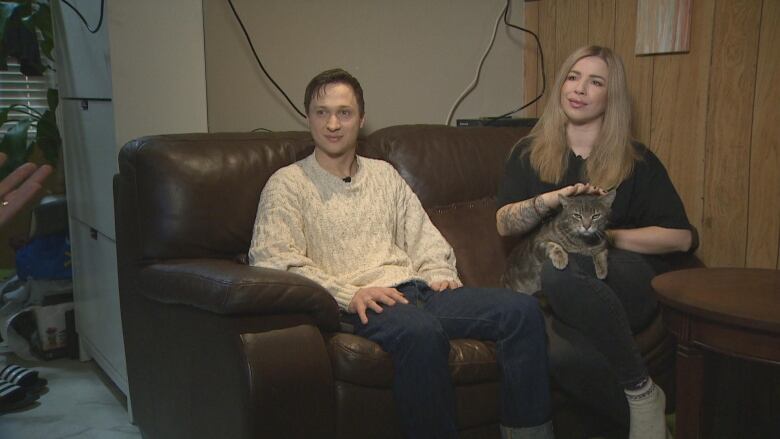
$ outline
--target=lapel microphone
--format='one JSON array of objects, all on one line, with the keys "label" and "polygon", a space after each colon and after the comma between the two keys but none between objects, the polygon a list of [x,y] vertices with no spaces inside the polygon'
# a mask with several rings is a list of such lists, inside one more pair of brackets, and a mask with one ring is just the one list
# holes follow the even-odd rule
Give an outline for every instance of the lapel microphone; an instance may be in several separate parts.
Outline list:
[{"label": "lapel microphone", "polygon": [[341,179],[346,183],[350,183],[352,179],[351,180],[351,176],[348,176]]}]

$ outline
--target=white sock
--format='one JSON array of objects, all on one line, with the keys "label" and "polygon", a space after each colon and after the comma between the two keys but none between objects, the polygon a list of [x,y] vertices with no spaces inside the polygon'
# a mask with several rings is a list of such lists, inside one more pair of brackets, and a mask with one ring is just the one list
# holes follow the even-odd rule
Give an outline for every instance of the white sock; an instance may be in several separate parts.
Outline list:
[{"label": "white sock", "polygon": [[628,401],[630,414],[630,422],[629,439],[667,439],[667,432],[665,414],[665,408],[666,398],[663,390],[648,378],[647,383],[637,390],[625,390],[626,397]]},{"label": "white sock", "polygon": [[507,427],[501,424],[501,439],[554,439],[552,421],[548,421],[547,423],[538,426],[530,427]]}]

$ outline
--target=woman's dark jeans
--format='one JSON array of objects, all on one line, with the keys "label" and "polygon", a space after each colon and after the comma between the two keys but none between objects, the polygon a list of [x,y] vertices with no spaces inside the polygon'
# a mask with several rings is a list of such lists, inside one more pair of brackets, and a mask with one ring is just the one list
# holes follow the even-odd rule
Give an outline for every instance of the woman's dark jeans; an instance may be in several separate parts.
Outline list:
[{"label": "woman's dark jeans", "polygon": [[549,325],[551,371],[554,379],[565,391],[597,411],[623,423],[627,422],[628,410],[622,390],[647,376],[647,369],[632,335],[651,324],[657,312],[657,302],[650,284],[651,279],[665,267],[657,261],[629,251],[610,249],[608,261],[608,277],[603,281],[596,278],[592,258],[580,255],[570,254],[568,267],[559,271],[548,261],[542,268],[542,289],[552,310],[554,317]]},{"label": "woman's dark jeans", "polygon": [[501,423],[512,427],[535,426],[549,421],[551,413],[547,351],[543,316],[535,299],[506,289],[474,288],[466,287],[438,292],[432,290],[424,282],[415,281],[396,286],[411,303],[383,307],[383,313],[368,312],[368,323],[364,326],[354,314],[344,314],[343,320],[354,327],[354,332],[379,344],[393,359],[395,371],[394,382],[394,396],[402,427],[408,438],[457,438],[454,392],[448,365],[449,343],[451,339],[470,338],[495,341],[502,380],[501,387]]}]

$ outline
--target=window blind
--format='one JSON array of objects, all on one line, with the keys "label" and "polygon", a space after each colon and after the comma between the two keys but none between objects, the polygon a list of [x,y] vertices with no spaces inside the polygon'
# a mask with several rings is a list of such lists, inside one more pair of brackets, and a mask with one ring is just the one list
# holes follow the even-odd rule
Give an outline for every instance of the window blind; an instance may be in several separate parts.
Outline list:
[{"label": "window blind", "polygon": [[[30,109],[42,113],[48,110],[47,91],[50,86],[47,76],[26,76],[20,72],[19,63],[9,62],[7,71],[0,71],[0,109],[5,109],[15,104],[28,106],[30,108],[23,108],[9,112],[9,121],[0,128],[0,136],[5,134],[12,125],[14,121],[25,118]],[[31,126],[27,136],[33,138],[37,132],[35,126]]]}]

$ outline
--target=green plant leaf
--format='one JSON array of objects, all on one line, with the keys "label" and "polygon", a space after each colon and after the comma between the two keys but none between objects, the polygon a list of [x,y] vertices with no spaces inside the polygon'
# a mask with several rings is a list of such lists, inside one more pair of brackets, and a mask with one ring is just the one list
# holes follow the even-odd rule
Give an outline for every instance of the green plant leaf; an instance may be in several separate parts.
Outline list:
[{"label": "green plant leaf", "polygon": [[6,26],[14,12],[21,4],[16,3],[0,2],[0,70],[5,71],[8,69],[7,64],[7,54],[3,44]]},{"label": "green plant leaf", "polygon": [[[0,177],[4,177],[14,169],[28,161],[36,148],[40,149],[46,161],[56,166],[61,148],[62,142],[57,125],[55,112],[59,102],[57,89],[48,89],[47,94],[48,110],[43,113],[26,105],[15,104],[0,110],[0,126],[5,124],[11,128],[0,139],[0,150],[8,156],[7,161],[0,170]],[[7,70],[7,51],[3,44],[4,36],[11,24],[23,26],[38,35],[38,47],[42,55],[51,60],[54,46],[51,12],[49,3],[32,0],[0,1],[0,70]],[[32,142],[29,138],[29,128],[37,125],[36,137]],[[9,120],[10,113],[21,113],[19,120]],[[41,65],[41,71],[46,69]]]},{"label": "green plant leaf", "polygon": [[29,16],[22,19],[22,20],[27,26],[33,30],[37,29],[40,33],[41,38],[39,42],[39,46],[42,54],[51,60],[53,60],[52,53],[54,46],[54,41],[52,27],[51,13],[49,5],[44,3],[38,3],[38,8]]},{"label": "green plant leaf", "polygon": [[34,121],[38,121],[43,115],[33,108],[27,105],[14,104],[1,110],[0,111],[0,127],[7,122],[14,120],[9,120],[9,116],[10,112],[15,111],[25,114],[25,119],[30,119]]},{"label": "green plant leaf", "polygon": [[45,38],[53,39],[52,23],[51,18],[51,11],[48,3],[41,2],[37,2],[37,9],[32,13],[31,18],[32,20]]},{"label": "green plant leaf", "polygon": [[[4,35],[6,26],[7,23],[14,11],[21,5],[17,3],[0,2],[0,35]],[[0,44],[2,44],[1,40]]]},{"label": "green plant leaf", "polygon": [[6,162],[0,170],[0,178],[3,178],[19,166],[27,162],[31,152],[30,144],[28,144],[28,131],[33,122],[32,120],[24,120],[19,122],[6,133],[0,142],[0,152],[4,152],[8,157]]},{"label": "green plant leaf", "polygon": [[58,106],[59,100],[58,93],[58,89],[50,88],[47,91],[47,101],[49,108],[51,111],[55,111]]},{"label": "green plant leaf", "polygon": [[8,107],[1,110],[0,111],[0,126],[4,125],[8,120],[8,116],[15,106],[13,105]]},{"label": "green plant leaf", "polygon": [[17,21],[22,25],[31,31],[35,31],[34,25],[29,21],[29,17],[32,15],[33,11],[32,1],[21,1],[12,3],[16,3],[16,7],[12,9],[18,12],[13,19]]},{"label": "green plant leaf", "polygon": [[4,32],[6,23],[13,13],[15,9],[20,5],[16,3],[0,2],[0,34]]},{"label": "green plant leaf", "polygon": [[9,129],[0,142],[0,152],[4,152],[8,155],[9,159],[14,156],[18,157],[27,158],[27,154],[28,144],[27,140],[29,128],[33,124],[33,120],[21,120],[16,125]]},{"label": "green plant leaf", "polygon": [[35,142],[37,146],[42,152],[46,161],[56,167],[58,163],[59,153],[62,143],[56,122],[56,116],[54,112],[46,110],[37,125],[36,139]]}]

